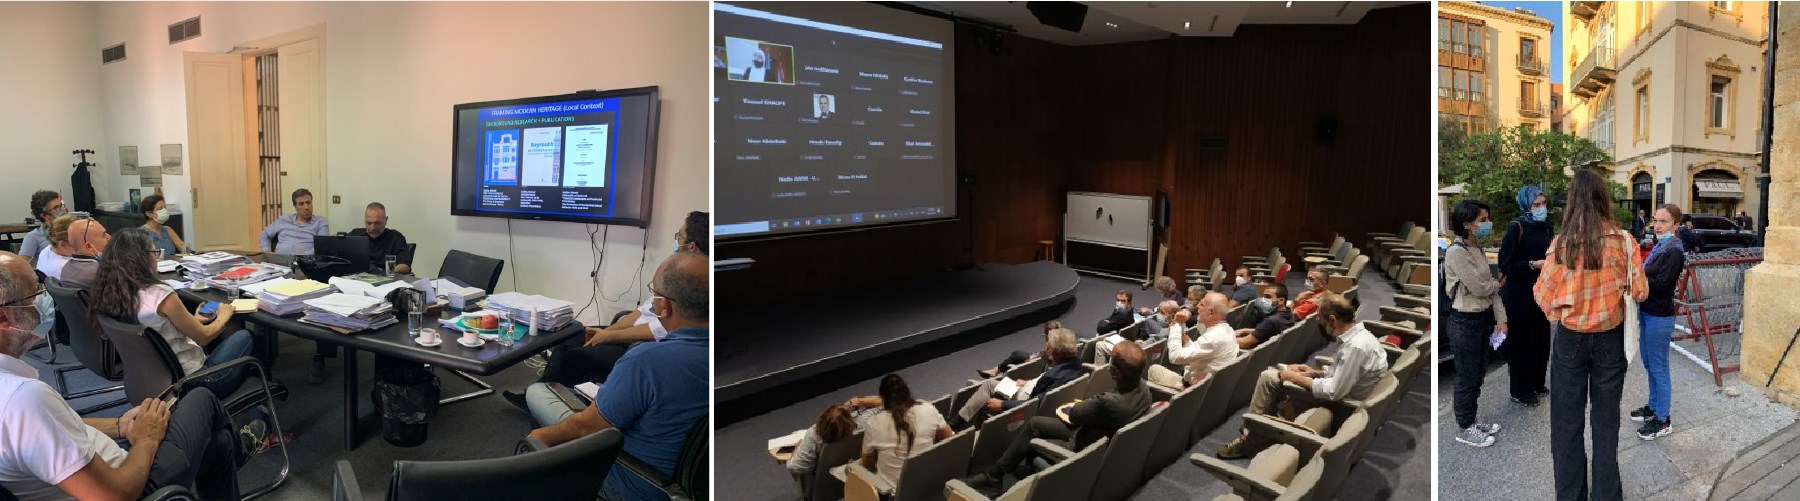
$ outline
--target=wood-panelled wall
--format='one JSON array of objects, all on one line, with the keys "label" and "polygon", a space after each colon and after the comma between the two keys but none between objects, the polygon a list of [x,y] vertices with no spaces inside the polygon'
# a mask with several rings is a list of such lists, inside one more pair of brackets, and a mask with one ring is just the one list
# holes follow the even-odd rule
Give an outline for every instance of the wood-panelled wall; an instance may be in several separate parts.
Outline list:
[{"label": "wood-panelled wall", "polygon": [[[1275,244],[1292,254],[1295,241],[1326,239],[1333,230],[1357,236],[1373,231],[1393,231],[1401,221],[1428,222],[1431,201],[1430,8],[1424,4],[1370,11],[1359,25],[1244,26],[1229,38],[1181,38],[1106,46],[1068,47],[1008,36],[998,56],[977,42],[973,28],[957,27],[957,161],[960,177],[974,177],[973,185],[958,185],[960,220],[943,223],[720,245],[718,258],[755,257],[753,269],[718,273],[720,305],[748,306],[893,280],[971,263],[1030,261],[1040,240],[1059,238],[1065,193],[1072,190],[1151,195],[1158,187],[1171,193],[1170,270],[1203,266],[1215,255],[1234,265],[1241,255],[1262,255]],[[1335,144],[1318,144],[1314,128],[1327,117],[1338,122]],[[1224,148],[1201,148],[1203,138],[1224,138]]]}]

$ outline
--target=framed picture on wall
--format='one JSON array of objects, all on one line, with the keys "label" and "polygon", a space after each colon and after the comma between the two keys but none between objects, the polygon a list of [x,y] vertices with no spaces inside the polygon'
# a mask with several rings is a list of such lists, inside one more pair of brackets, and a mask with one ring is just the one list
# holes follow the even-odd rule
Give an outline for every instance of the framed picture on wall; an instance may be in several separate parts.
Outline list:
[{"label": "framed picture on wall", "polygon": [[138,154],[136,146],[119,146],[120,163],[120,173],[123,175],[136,175],[138,168]]}]

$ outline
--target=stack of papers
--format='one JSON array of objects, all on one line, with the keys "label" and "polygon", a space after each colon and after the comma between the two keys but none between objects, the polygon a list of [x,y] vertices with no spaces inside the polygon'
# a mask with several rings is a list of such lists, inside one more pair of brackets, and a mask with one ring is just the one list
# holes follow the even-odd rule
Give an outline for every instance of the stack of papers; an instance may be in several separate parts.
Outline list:
[{"label": "stack of papers", "polygon": [[223,288],[226,284],[233,283],[239,285],[240,289],[245,285],[254,284],[288,276],[292,271],[289,267],[265,263],[253,263],[232,267],[216,274],[205,276],[204,280],[209,286]]},{"label": "stack of papers", "polygon": [[305,315],[302,320],[311,323],[355,331],[376,329],[397,323],[391,305],[383,300],[371,297],[339,293],[332,293],[325,296],[304,301],[305,307]]},{"label": "stack of papers", "polygon": [[360,273],[343,277],[331,277],[328,283],[343,293],[384,299],[394,290],[409,287],[407,283],[392,278],[366,273]]},{"label": "stack of papers", "polygon": [[170,273],[175,271],[180,268],[180,263],[172,260],[162,260],[157,262],[157,273]]},{"label": "stack of papers", "polygon": [[572,303],[539,295],[528,295],[516,292],[504,292],[488,297],[487,308],[503,313],[519,322],[528,323],[532,322],[532,314],[535,310],[537,315],[535,327],[541,332],[558,330],[574,321],[574,312]]},{"label": "stack of papers", "polygon": [[233,267],[253,263],[249,258],[220,251],[183,257],[180,261],[181,268],[185,270],[189,276],[200,276],[207,277],[216,275],[226,271]]},{"label": "stack of papers", "polygon": [[329,296],[337,291],[330,286],[313,280],[276,279],[283,282],[274,285],[258,284],[264,286],[254,293],[259,302],[258,309],[283,316],[302,311],[305,307],[304,301]]}]

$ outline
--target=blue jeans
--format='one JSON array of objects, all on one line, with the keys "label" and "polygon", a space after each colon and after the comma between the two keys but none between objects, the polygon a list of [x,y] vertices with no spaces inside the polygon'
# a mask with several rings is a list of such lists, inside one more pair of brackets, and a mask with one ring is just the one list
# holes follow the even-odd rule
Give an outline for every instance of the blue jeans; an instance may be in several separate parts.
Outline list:
[{"label": "blue jeans", "polygon": [[1658,317],[1639,311],[1640,326],[1640,354],[1647,374],[1649,393],[1649,405],[1659,419],[1668,420],[1670,416],[1671,396],[1671,384],[1669,372],[1669,358],[1674,316]]},{"label": "blue jeans", "polygon": [[549,388],[547,383],[534,383],[526,387],[525,395],[530,413],[538,426],[551,426],[563,421],[576,412],[554,394]]},{"label": "blue jeans", "polygon": [[[246,329],[241,329],[215,341],[212,346],[212,350],[208,353],[203,368],[216,366],[250,354],[253,346],[253,335]],[[208,389],[216,395],[232,395],[246,378],[249,367],[245,365],[240,365],[199,380],[192,386]]]}]

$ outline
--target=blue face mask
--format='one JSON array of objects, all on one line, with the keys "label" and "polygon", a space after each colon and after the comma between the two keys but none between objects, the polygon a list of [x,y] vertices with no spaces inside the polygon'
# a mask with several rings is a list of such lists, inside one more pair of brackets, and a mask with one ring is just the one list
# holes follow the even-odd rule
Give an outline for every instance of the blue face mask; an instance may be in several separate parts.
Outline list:
[{"label": "blue face mask", "polygon": [[1547,221],[1547,208],[1534,208],[1531,212],[1532,218],[1537,221]]},{"label": "blue face mask", "polygon": [[1478,223],[1475,234],[1478,237],[1484,237],[1490,235],[1493,230],[1493,225],[1492,221],[1484,221],[1479,223]]},{"label": "blue face mask", "polygon": [[1663,233],[1657,235],[1657,243],[1660,244],[1667,241],[1673,237],[1673,233]]}]

